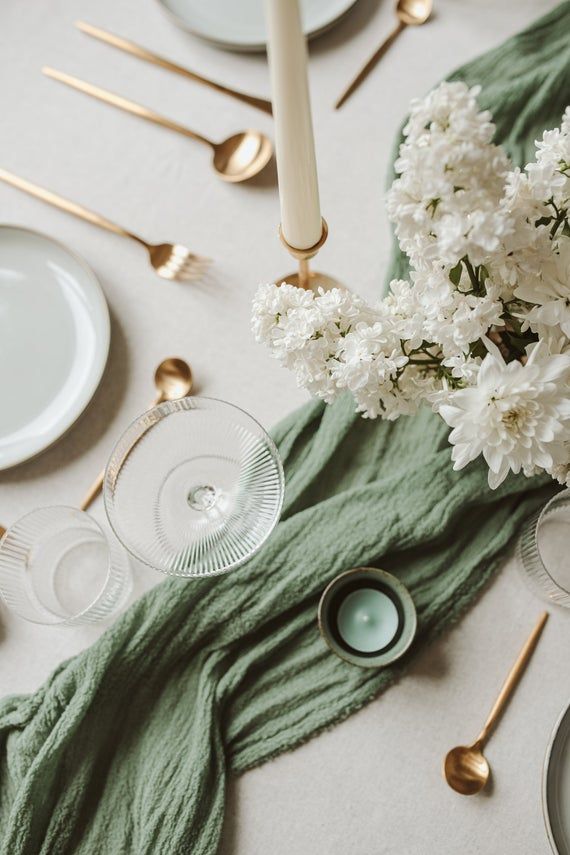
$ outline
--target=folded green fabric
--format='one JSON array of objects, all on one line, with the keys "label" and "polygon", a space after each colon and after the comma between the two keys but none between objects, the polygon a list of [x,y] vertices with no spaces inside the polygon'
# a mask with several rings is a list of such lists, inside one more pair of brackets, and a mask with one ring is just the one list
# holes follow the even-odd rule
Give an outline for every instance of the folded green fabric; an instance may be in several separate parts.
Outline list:
[{"label": "folded green fabric", "polygon": [[[167,580],[141,598],[91,648],[60,667],[36,694],[0,701],[0,852],[4,855],[71,853],[122,855],[215,855],[222,827],[226,774],[239,772],[295,746],[352,713],[392,683],[418,651],[462,614],[490,577],[522,519],[554,488],[544,483],[511,477],[495,494],[488,490],[485,467],[474,464],[459,474],[452,471],[445,424],[428,412],[393,423],[363,421],[352,413],[352,403],[345,398],[330,408],[311,402],[273,431],[285,464],[287,488],[283,518],[267,545],[248,565],[223,577],[198,581]],[[495,113],[499,139],[520,164],[529,158],[534,137],[544,128],[556,125],[570,94],[570,2],[566,2],[523,33],[452,75],[483,86],[481,102]],[[410,588],[418,610],[419,631],[407,660],[383,671],[361,669],[343,663],[327,650],[316,629],[316,606],[322,589],[337,573],[357,565],[378,565],[396,574]],[[402,261],[396,254],[389,277],[398,273]]]}]

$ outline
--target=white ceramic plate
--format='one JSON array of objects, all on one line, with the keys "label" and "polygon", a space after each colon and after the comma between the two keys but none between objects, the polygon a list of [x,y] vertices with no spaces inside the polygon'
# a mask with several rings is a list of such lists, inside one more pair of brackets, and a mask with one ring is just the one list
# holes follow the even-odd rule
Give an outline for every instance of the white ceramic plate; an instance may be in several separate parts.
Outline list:
[{"label": "white ceramic plate", "polygon": [[570,855],[570,704],[563,712],[554,729],[546,755],[543,780],[543,809],[549,839],[553,852],[559,855]]},{"label": "white ceramic plate", "polygon": [[107,359],[110,335],[109,313],[103,293],[96,277],[86,264],[60,244],[41,234],[21,227],[0,225],[0,363],[2,380],[0,403],[0,471],[32,457],[50,445],[72,425],[90,400],[100,381]]},{"label": "white ceramic plate", "polygon": [[[225,48],[244,51],[260,51],[265,49],[266,39],[262,0],[157,0],[180,26],[192,33]],[[307,36],[314,36],[328,29],[354,5],[357,0],[300,0],[304,31]]]}]

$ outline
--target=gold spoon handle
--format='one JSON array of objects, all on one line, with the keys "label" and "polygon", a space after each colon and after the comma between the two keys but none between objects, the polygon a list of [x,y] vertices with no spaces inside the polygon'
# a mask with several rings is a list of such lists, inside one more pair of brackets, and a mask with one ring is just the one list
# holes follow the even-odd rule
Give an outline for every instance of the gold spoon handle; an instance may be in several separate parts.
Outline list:
[{"label": "gold spoon handle", "polygon": [[482,748],[488,739],[493,728],[497,722],[526,667],[532,655],[549,615],[547,612],[543,612],[524,645],[505,682],[481,732],[476,741]]},{"label": "gold spoon handle", "polygon": [[98,214],[51,191],[30,182],[3,169],[0,169],[0,180],[49,204],[76,216],[88,222],[124,237],[128,237],[146,245],[142,239],[118,225]]},{"label": "gold spoon handle", "polygon": [[50,67],[45,67],[41,70],[47,76],[95,98],[123,110],[202,143],[214,149],[216,145],[210,140],[194,131],[171,120],[137,103],[111,92]]},{"label": "gold spoon handle", "polygon": [[398,36],[402,32],[406,25],[403,21],[399,20],[397,25],[392,32],[372,55],[343,92],[335,104],[335,109],[339,109],[370,73]]},{"label": "gold spoon handle", "polygon": [[102,29],[89,24],[83,21],[77,21],[76,26],[80,31],[139,58],[200,83],[207,86],[216,91],[234,98],[272,115],[272,106],[270,101],[250,95],[226,86],[203,76],[183,66],[177,64],[160,55],[153,52],[136,43]]},{"label": "gold spoon handle", "polygon": [[[105,469],[103,469],[92,483],[85,495],[79,507],[83,511],[87,510],[100,493],[103,485],[105,474]],[[154,407],[161,403],[164,399],[163,393],[160,393],[151,403],[150,408]]]},{"label": "gold spoon handle", "polygon": [[103,469],[91,485],[84,497],[80,505],[81,511],[86,511],[101,492],[105,474],[105,469]]},{"label": "gold spoon handle", "polygon": [[6,532],[6,530],[4,527],[0,525],[0,538],[3,537]]}]

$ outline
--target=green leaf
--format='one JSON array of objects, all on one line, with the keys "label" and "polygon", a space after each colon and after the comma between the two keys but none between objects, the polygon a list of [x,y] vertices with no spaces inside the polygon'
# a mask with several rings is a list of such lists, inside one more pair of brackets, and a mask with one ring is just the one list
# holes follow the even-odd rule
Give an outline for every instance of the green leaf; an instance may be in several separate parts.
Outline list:
[{"label": "green leaf", "polygon": [[471,344],[470,349],[470,355],[475,358],[477,357],[484,358],[488,352],[487,349],[481,340],[479,340]]},{"label": "green leaf", "polygon": [[460,260],[457,265],[452,268],[449,273],[449,277],[453,285],[458,286],[461,278],[462,268],[462,261]]}]

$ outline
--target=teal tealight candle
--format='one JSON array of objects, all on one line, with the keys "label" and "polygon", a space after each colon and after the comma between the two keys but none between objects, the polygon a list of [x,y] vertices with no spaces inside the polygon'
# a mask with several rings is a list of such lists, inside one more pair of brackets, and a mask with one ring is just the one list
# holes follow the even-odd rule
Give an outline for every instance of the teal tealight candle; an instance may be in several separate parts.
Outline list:
[{"label": "teal tealight candle", "polygon": [[355,650],[366,653],[379,652],[388,646],[395,637],[398,631],[400,621],[398,611],[392,599],[380,590],[368,587],[364,587],[350,592],[339,606],[337,617],[337,623],[338,631],[343,641]]},{"label": "teal tealight candle", "polygon": [[413,641],[417,625],[416,610],[410,593],[396,577],[381,569],[365,567],[358,567],[344,572],[332,580],[322,594],[318,609],[318,625],[323,638],[332,651],[343,660],[357,666],[369,668],[385,667],[400,658],[409,648]]}]

